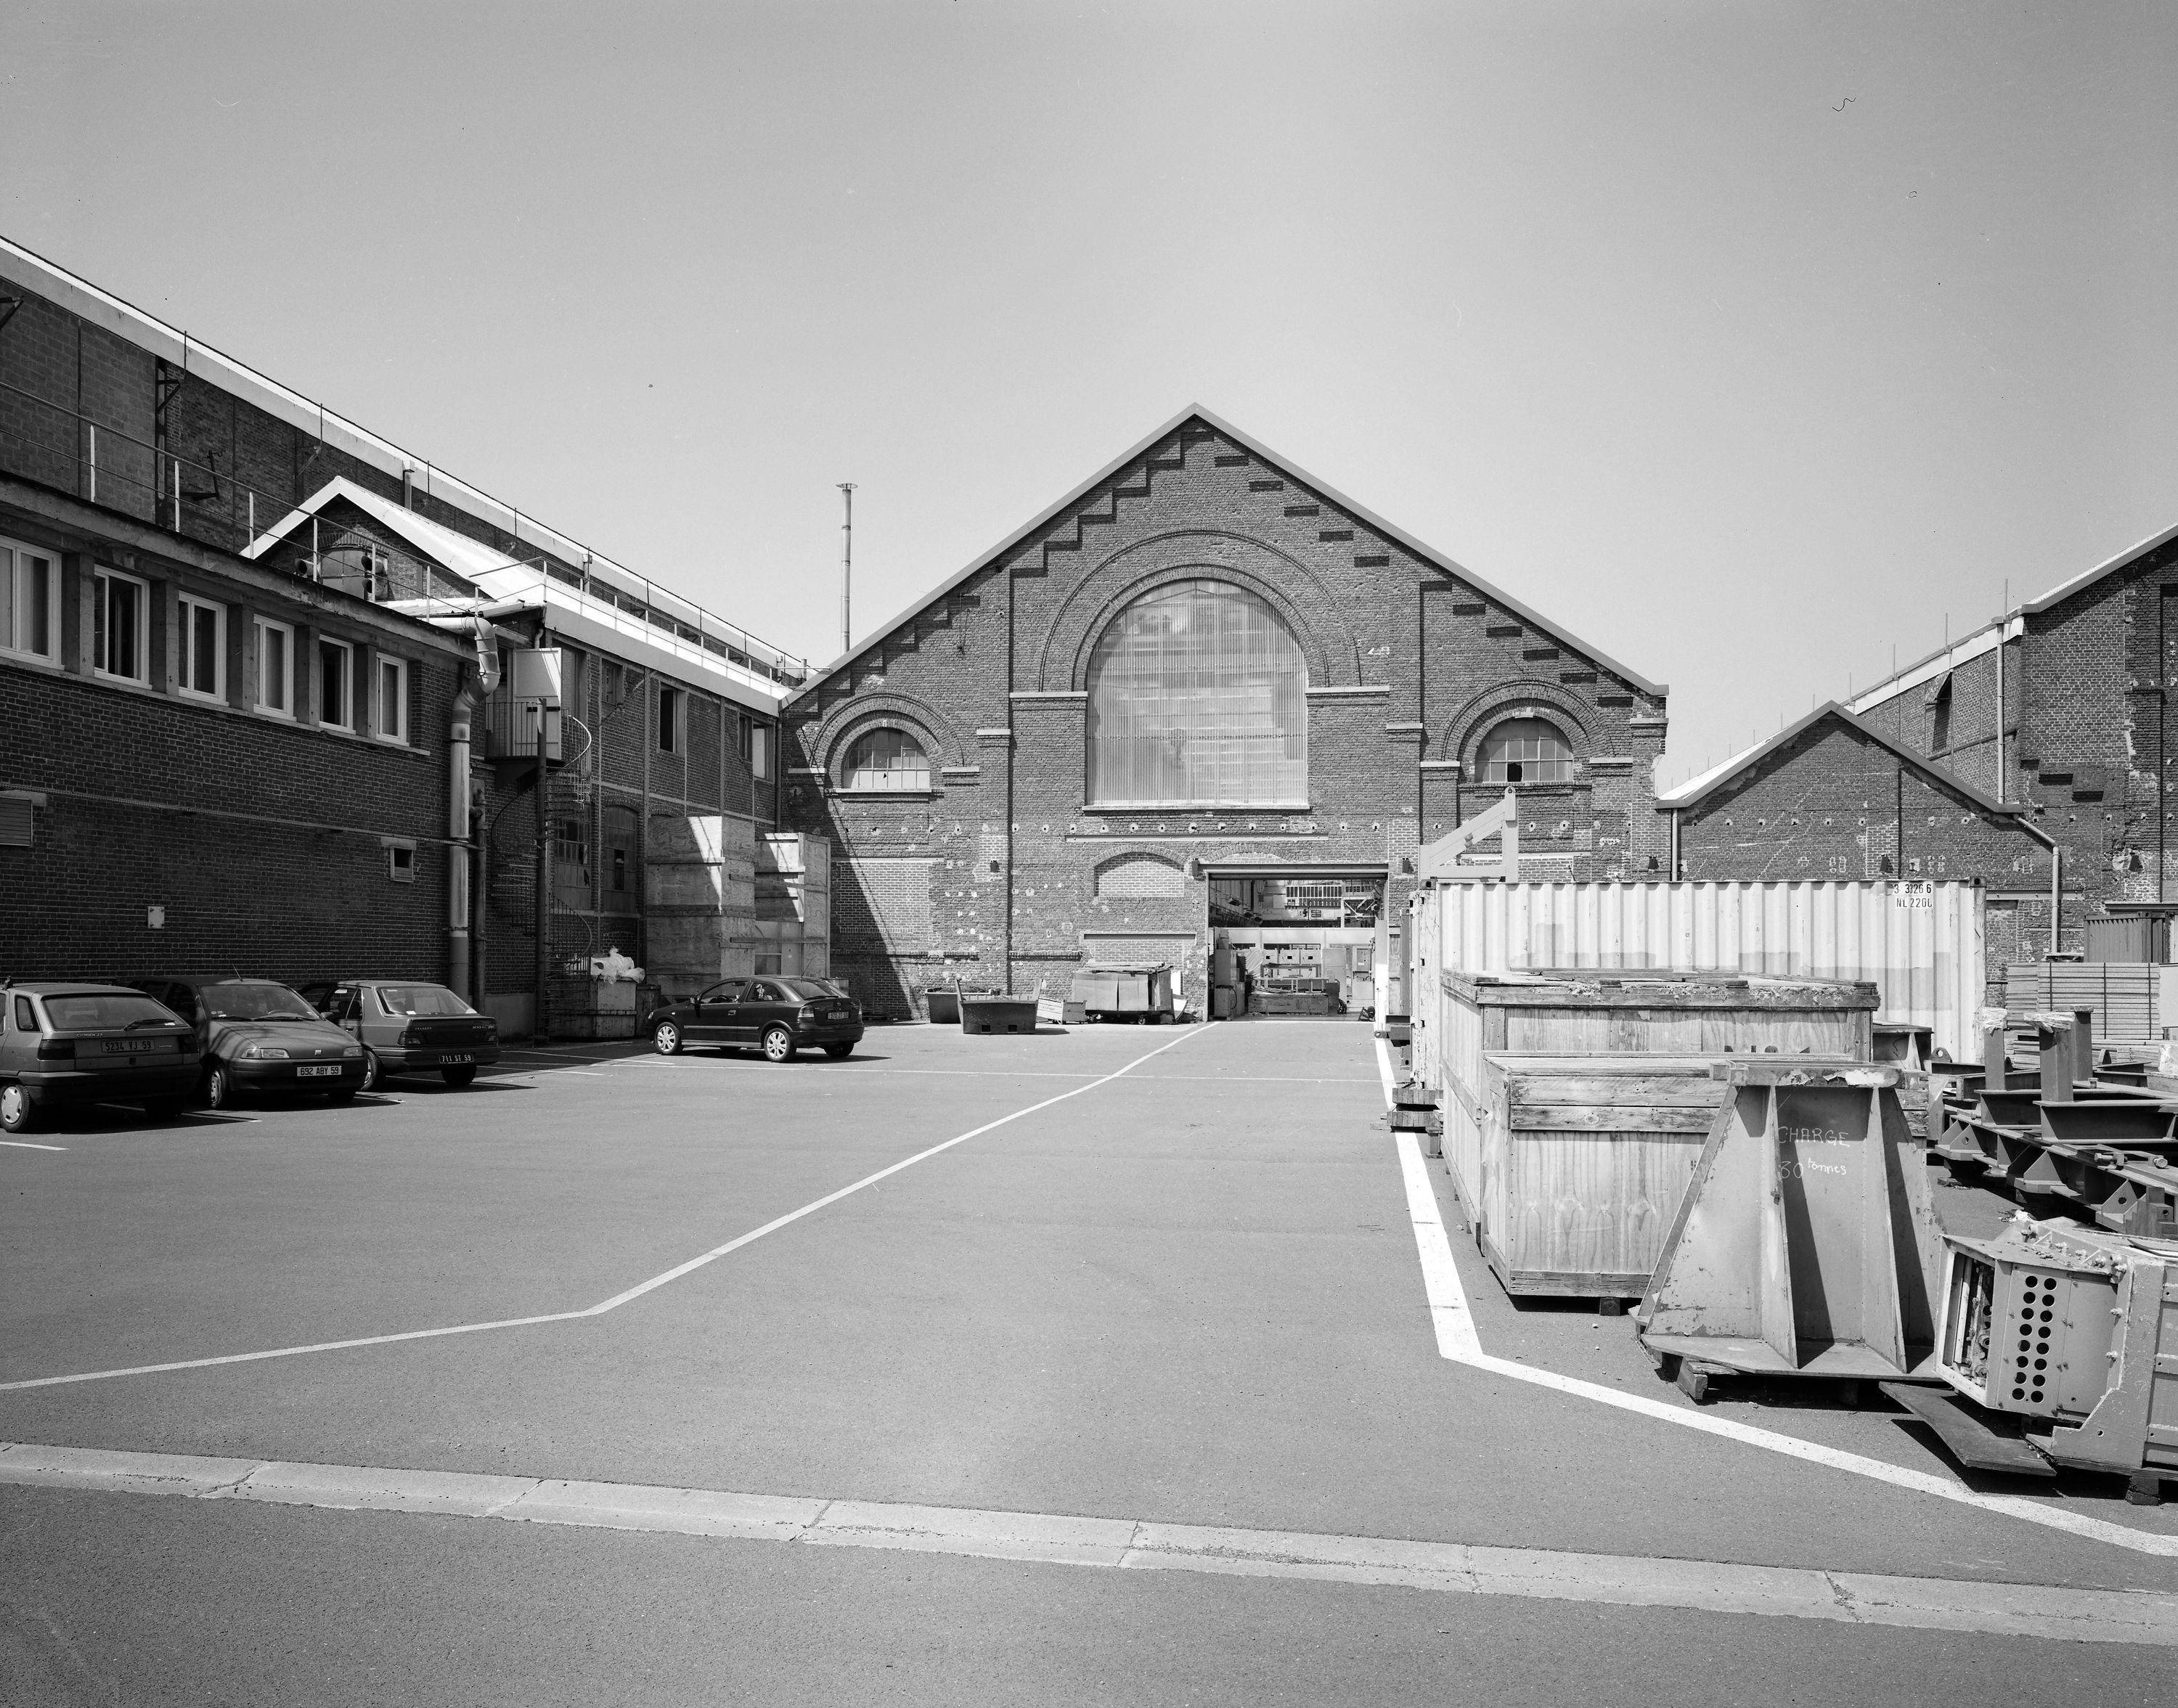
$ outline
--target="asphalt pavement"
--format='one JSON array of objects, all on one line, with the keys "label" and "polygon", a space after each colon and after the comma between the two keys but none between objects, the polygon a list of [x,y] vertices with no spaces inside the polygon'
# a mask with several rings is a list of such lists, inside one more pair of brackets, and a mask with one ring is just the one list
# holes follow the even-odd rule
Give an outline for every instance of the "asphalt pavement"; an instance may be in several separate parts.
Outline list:
[{"label": "asphalt pavement", "polygon": [[[1731,1441],[1439,1355],[1370,1031],[1354,1023],[1252,1024],[1183,1028],[1092,1027],[1000,1040],[925,1027],[878,1029],[848,1064],[568,1047],[517,1058],[467,1092],[402,1081],[351,1106],[251,1109],[161,1126],[101,1111],[0,1152],[0,1442],[282,1465],[597,1484],[947,1510],[965,1541],[884,1542],[499,1521],[414,1499],[397,1511],[233,1491],[193,1499],[73,1477],[30,1486],[0,1466],[1,1677],[19,1701],[1393,1701],[1427,1694],[1504,1701],[1919,1700],[1968,1681],[1980,1700],[2164,1700],[2178,1659],[2122,1624],[2178,1589],[2172,1513],[2126,1506],[2118,1484],[2075,1479],[2025,1503],[2122,1530],[2135,1547]],[[1308,1567],[1309,1548],[1241,1541],[1220,1564],[998,1556],[972,1539],[991,1514],[1227,1529],[1245,1538],[1399,1539],[1418,1550],[1405,1577]],[[1489,1350],[1678,1408],[1618,1319],[1511,1306],[1457,1236],[1458,1273]],[[1757,1428],[1958,1482],[1933,1445],[1889,1413],[1752,1397],[1710,1409]],[[1590,1559],[1590,1590],[1521,1590],[1475,1563],[1422,1585],[1458,1548]],[[2033,1590],[2099,1592],[2117,1621],[2089,1642],[2026,1634]],[[1836,1574],[1845,1613],[1741,1612],[1763,1572]],[[1852,1574],[1938,1584],[1963,1612],[1875,1615]]]}]

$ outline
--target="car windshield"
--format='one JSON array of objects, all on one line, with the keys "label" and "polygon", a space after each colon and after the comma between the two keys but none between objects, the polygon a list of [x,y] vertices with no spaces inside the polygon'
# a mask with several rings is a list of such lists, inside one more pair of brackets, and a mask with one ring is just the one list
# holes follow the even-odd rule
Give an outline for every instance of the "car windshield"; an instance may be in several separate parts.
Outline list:
[{"label": "car windshield", "polygon": [[320,1017],[302,998],[287,988],[270,982],[235,982],[205,986],[200,993],[206,1010],[213,1018],[238,1020],[315,1020]]},{"label": "car windshield", "polygon": [[56,1030],[123,1028],[142,1024],[180,1024],[168,1010],[148,996],[139,994],[85,993],[44,997],[44,1005],[49,1020]]},{"label": "car windshield", "polygon": [[846,994],[828,981],[816,978],[795,977],[778,979],[777,983],[792,996],[805,999],[844,999]]},{"label": "car windshield", "polygon": [[380,987],[377,994],[387,1014],[404,1017],[428,1017],[470,1015],[477,1011],[450,990],[436,985],[421,984],[404,987]]}]

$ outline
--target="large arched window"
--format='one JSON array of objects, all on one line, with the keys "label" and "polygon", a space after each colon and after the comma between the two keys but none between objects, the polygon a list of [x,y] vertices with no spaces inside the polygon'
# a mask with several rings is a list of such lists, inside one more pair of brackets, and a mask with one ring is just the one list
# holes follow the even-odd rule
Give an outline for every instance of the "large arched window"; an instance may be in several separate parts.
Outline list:
[{"label": "large arched window", "polygon": [[1573,779],[1573,753],[1562,734],[1553,725],[1538,718],[1510,719],[1491,730],[1481,747],[1484,784],[1511,785],[1571,782]]},{"label": "large arched window", "polygon": [[842,786],[851,791],[928,791],[931,786],[929,764],[924,750],[913,736],[896,728],[875,728],[859,736],[850,747],[842,769]]},{"label": "large arched window", "polygon": [[1277,612],[1261,598],[1231,583],[1198,579],[1161,586],[1122,609],[1096,644],[1088,671],[1087,746],[1088,800],[1105,805],[1299,806],[1307,802],[1305,662],[1301,649]]}]

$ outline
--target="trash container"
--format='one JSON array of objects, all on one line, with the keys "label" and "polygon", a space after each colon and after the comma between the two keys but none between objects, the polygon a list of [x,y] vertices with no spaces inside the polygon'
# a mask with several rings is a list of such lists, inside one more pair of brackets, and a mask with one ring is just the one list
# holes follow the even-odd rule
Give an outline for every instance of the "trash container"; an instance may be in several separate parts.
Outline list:
[{"label": "trash container", "polygon": [[1037,999],[1031,997],[962,995],[960,1001],[960,1028],[965,1034],[1034,1034],[1037,1023]]}]

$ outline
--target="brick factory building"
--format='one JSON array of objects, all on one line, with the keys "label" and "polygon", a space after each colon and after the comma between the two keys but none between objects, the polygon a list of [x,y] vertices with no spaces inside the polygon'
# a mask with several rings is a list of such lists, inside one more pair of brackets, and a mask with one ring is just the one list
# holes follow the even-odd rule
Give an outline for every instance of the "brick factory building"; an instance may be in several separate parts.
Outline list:
[{"label": "brick factory building", "polygon": [[[1867,726],[1998,800],[2027,808],[2028,821],[2062,847],[2062,949],[2099,961],[2168,961],[2170,917],[2178,907],[2178,831],[2167,802],[2168,780],[2178,761],[2178,720],[2170,702],[2178,666],[2178,531],[2175,528],[2074,578],[1854,697],[1851,709]],[[1993,965],[2002,910],[2017,911],[2011,930],[2027,961],[2046,950],[2047,867],[2038,890],[1991,880]]]},{"label": "brick factory building", "polygon": [[[823,848],[779,832],[774,718],[803,664],[36,255],[0,240],[0,712],[18,736],[0,764],[0,972],[118,977],[234,966],[291,982],[368,974],[447,980],[523,1031],[582,956],[619,948],[681,988],[737,971],[823,969]],[[546,727],[546,788],[537,790],[537,723]]]},{"label": "brick factory building", "polygon": [[1669,825],[1672,867],[1687,880],[1781,880],[1976,881],[1986,886],[1989,966],[2039,958],[2047,944],[2052,843],[2025,803],[2004,803],[1834,703],[1822,706],[1770,738],[1657,797]]},{"label": "brick factory building", "polygon": [[909,1014],[923,988],[947,984],[1061,994],[1084,963],[1168,961],[1195,1012],[1206,1011],[1213,951],[1239,952],[1265,980],[1310,977],[1351,988],[1384,950],[1376,928],[1402,910],[1415,850],[1519,785],[1524,868],[1534,876],[1660,876],[1668,843],[1650,779],[1665,737],[1665,691],[1216,419],[1193,409],[1152,435],[813,679],[788,704],[788,823],[833,842],[833,964],[875,1013]]}]

